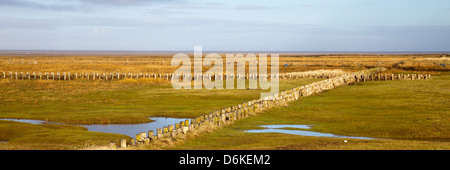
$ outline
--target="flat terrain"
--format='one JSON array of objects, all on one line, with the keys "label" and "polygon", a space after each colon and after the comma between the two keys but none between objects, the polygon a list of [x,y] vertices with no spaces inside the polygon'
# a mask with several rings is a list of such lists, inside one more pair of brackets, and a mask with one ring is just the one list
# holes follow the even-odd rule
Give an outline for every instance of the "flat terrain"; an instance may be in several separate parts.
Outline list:
[{"label": "flat terrain", "polygon": [[[174,55],[164,54],[142,55],[112,55],[70,55],[66,54],[62,55],[41,55],[29,55],[0,55],[0,72],[72,72],[79,72],[90,73],[95,72],[142,73],[172,73],[179,67],[171,66],[171,60]],[[396,55],[390,54],[329,54],[325,55],[313,54],[301,54],[279,53],[280,73],[326,69],[358,70],[380,66],[390,69],[422,71],[450,71],[450,54],[400,54]],[[225,64],[225,54],[221,54]],[[210,67],[203,67],[204,72]],[[193,55],[190,55],[193,64]],[[268,59],[270,64],[270,57],[269,52]]]},{"label": "flat terrain", "polygon": [[[173,147],[177,149],[281,149],[392,149],[450,149],[450,104],[450,74],[444,74],[436,77],[432,80],[371,82],[365,82],[339,88],[293,102],[288,107],[274,108],[253,117],[239,121],[213,133],[206,134]],[[340,135],[376,138],[371,140],[340,138],[312,137],[274,133],[246,133],[245,130],[260,129],[259,125],[271,125],[290,124],[313,125],[311,131],[336,134]]]},{"label": "flat terrain", "polygon": [[[287,54],[280,56],[280,73],[307,71],[322,69],[353,71],[379,66],[388,67],[387,73],[430,73],[434,77],[430,80],[407,80],[363,82],[343,87],[301,99],[286,106],[270,109],[211,132],[202,134],[158,149],[450,149],[450,123],[450,85],[449,60],[443,55],[321,55],[299,56]],[[261,90],[205,90],[175,90],[168,81],[161,79],[133,79],[106,81],[73,80],[69,81],[0,79],[0,118],[14,118],[33,119],[72,124],[123,124],[149,122],[148,117],[156,116],[189,118],[194,117],[260,97]],[[170,66],[171,55],[137,56],[96,56],[6,55],[0,57],[0,72],[69,72],[172,73],[177,67]],[[72,125],[40,124],[36,125],[0,120],[0,142],[0,149],[88,149],[93,146],[104,145],[129,137],[123,135],[88,131],[83,127]],[[343,135],[376,138],[371,140],[300,136],[274,133],[246,133],[245,130],[260,129],[259,125],[292,124],[312,125],[311,131]],[[292,79],[280,81],[280,91],[321,80],[319,79]]]},{"label": "flat terrain", "polygon": [[[224,89],[204,90],[175,90],[167,83],[153,84],[153,80],[127,80],[112,82],[99,81],[93,82],[84,80],[74,81],[30,80],[12,80],[6,79],[0,81],[0,101],[1,118],[10,118],[33,119],[72,124],[89,124],[140,123],[152,121],[146,117],[176,117],[191,118],[218,110],[225,107],[231,106],[260,97],[261,90],[230,90]],[[39,141],[43,143],[60,143],[64,149],[70,149],[64,145],[77,145],[72,147],[82,147],[84,141],[93,144],[103,144],[129,137],[121,135],[105,134],[87,131],[81,127],[65,125],[34,125],[0,120],[0,140],[7,140],[10,146],[17,142],[38,145]],[[292,80],[283,80],[280,85],[280,90],[284,90],[298,86],[308,84],[321,79],[296,79]],[[57,144],[53,144],[50,149],[57,148]],[[18,148],[27,145],[22,143]],[[71,135],[68,139],[66,135]]]}]

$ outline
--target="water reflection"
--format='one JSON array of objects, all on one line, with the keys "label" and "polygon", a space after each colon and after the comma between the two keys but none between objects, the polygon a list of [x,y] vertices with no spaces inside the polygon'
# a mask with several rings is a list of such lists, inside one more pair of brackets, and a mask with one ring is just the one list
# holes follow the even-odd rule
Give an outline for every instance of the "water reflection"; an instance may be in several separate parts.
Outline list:
[{"label": "water reflection", "polygon": [[[147,132],[152,129],[156,135],[156,128],[161,128],[164,126],[173,125],[176,123],[180,123],[181,121],[190,120],[189,118],[178,118],[156,117],[151,117],[148,119],[154,120],[153,122],[136,124],[118,124],[96,125],[76,125],[79,126],[86,127],[89,131],[100,132],[120,134],[126,135],[134,138],[137,133],[143,132]],[[63,124],[61,123],[49,122],[40,120],[22,119],[0,119],[0,120],[4,120],[20,122],[34,124]]]},{"label": "water reflection", "polygon": [[61,123],[49,122],[41,120],[24,119],[0,119],[1,120],[13,121],[18,122],[33,124],[59,124]]},{"label": "water reflection", "polygon": [[284,128],[293,128],[308,129],[312,128],[308,125],[262,125],[259,127],[265,127],[266,129],[251,130],[247,130],[243,132],[254,133],[280,133],[296,135],[308,136],[323,137],[347,138],[362,139],[374,139],[372,138],[364,137],[344,136],[327,133],[314,132],[312,131],[300,130],[294,129],[296,130],[286,129],[281,129]]},{"label": "water reflection", "polygon": [[158,128],[162,128],[163,126],[174,125],[175,123],[179,123],[188,119],[189,118],[176,118],[156,117],[149,118],[155,122],[136,124],[120,124],[98,125],[81,125],[84,127],[88,128],[89,131],[102,132],[110,133],[123,134],[134,138],[136,133],[137,134],[141,132],[148,132],[149,130],[153,130],[155,135],[156,133],[156,129]]}]

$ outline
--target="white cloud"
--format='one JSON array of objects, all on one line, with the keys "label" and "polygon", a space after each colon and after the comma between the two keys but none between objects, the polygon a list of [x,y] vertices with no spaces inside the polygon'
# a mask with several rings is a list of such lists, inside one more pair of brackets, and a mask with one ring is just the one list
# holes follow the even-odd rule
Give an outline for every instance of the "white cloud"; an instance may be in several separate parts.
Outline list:
[{"label": "white cloud", "polygon": [[233,8],[236,10],[265,10],[276,9],[277,7],[264,6],[260,5],[239,5]]}]

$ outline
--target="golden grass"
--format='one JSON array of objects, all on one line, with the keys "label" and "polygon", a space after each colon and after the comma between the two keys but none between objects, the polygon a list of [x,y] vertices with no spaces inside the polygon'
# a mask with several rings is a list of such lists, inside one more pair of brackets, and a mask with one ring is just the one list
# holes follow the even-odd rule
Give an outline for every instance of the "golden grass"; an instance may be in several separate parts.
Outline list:
[{"label": "golden grass", "polygon": [[[237,90],[233,91],[215,90],[204,92],[200,90],[184,90],[176,91],[170,88],[170,80],[149,78],[108,81],[97,80],[93,81],[80,80],[70,81],[38,80],[20,80],[0,79],[2,113],[8,117],[37,118],[77,124],[138,122],[144,118],[153,115],[162,116],[193,117],[218,108],[236,104],[254,97],[259,92],[248,90]],[[31,72],[112,73],[173,73],[178,67],[170,66],[171,55],[136,56],[25,56],[0,56],[0,75],[4,72]],[[393,142],[376,140],[368,144],[357,139],[352,147],[338,142],[342,139],[318,139],[288,136],[284,135],[262,135],[234,134],[236,130],[230,127],[245,128],[254,123],[249,120],[244,120],[249,122],[244,125],[237,124],[210,134],[201,134],[199,140],[190,138],[199,137],[195,134],[177,140],[193,145],[187,146],[174,146],[173,141],[159,141],[166,144],[167,148],[153,148],[157,149],[202,149],[206,148],[215,149],[348,149],[371,148],[382,149],[389,144],[389,149],[404,148],[409,149],[410,140],[397,140]],[[312,56],[290,55],[280,55],[280,73],[311,71],[319,72],[326,71],[348,72],[378,66],[389,68],[385,73],[425,73],[440,74],[440,71],[448,71],[450,67],[444,68],[440,64],[449,65],[449,60],[441,55],[318,55]],[[5,144],[0,143],[0,149],[111,149],[107,147],[100,147],[96,144],[119,139],[117,135],[110,135],[104,139],[105,135],[100,133],[89,133],[84,130],[60,127],[61,131],[55,131],[48,126],[40,125],[33,126],[1,122],[10,135],[19,128],[26,127],[30,134],[43,134],[34,130],[39,129],[51,137],[31,136],[25,139],[35,140],[39,139],[38,143],[51,143],[47,145],[23,145],[23,139]],[[267,116],[267,120],[289,121],[303,117],[309,113],[295,114],[306,107],[297,107],[295,103],[281,109],[285,116],[293,115],[282,120],[278,117]],[[411,149],[422,148],[429,149],[430,142],[412,142],[418,146]],[[280,86],[298,86],[299,82],[295,80],[288,80]],[[222,141],[235,142],[243,142],[236,146],[228,145],[220,145]],[[326,112],[322,110],[315,115],[312,120],[324,117]],[[448,148],[448,144],[440,144],[430,147],[443,148]],[[342,119],[342,116],[336,116],[330,113],[330,119]],[[311,107],[318,105],[322,102],[310,102]],[[64,138],[66,134],[77,135],[73,138]],[[198,101],[203,108],[197,107],[193,101]],[[99,141],[93,141],[85,140],[90,136]],[[269,141],[259,140],[272,137],[278,137]],[[392,90],[394,98],[396,93],[404,90]],[[319,98],[313,97],[302,102]],[[379,131],[389,133],[389,129]],[[240,140],[236,140],[232,135],[236,135]],[[203,142],[210,140],[209,145]],[[202,71],[209,70],[205,66]],[[423,133],[430,133],[425,129]],[[284,139],[285,143],[279,143]]]},{"label": "golden grass", "polygon": [[122,79],[117,81],[116,83],[123,84],[140,85],[150,84],[153,85],[170,85],[171,83],[171,82],[165,79],[161,79],[159,78],[155,79],[151,78],[131,79],[127,78],[128,79]]},{"label": "golden grass", "polygon": [[[18,56],[0,56],[0,72],[54,72],[91,73],[95,72],[106,73],[172,73],[179,67],[175,66],[171,66],[172,55],[156,55],[114,56],[106,56],[102,55],[92,56],[57,56],[22,55]],[[429,70],[442,71],[449,70],[449,67],[444,68],[439,64],[449,64],[450,62],[445,56],[436,54],[420,55],[339,55],[312,55],[308,56],[302,55],[296,55],[280,54],[279,61],[281,73],[316,70],[321,69],[334,69],[338,68],[347,71],[351,71],[380,66],[388,68],[394,68],[412,70]],[[203,67],[203,72],[207,71],[210,67]],[[222,58],[225,62],[226,57],[222,54]]]},{"label": "golden grass", "polygon": [[[357,83],[301,99],[297,101],[290,103],[288,107],[274,107],[249,118],[236,121],[232,124],[219,129],[213,133],[202,135],[174,146],[169,146],[164,149],[181,149],[194,150],[198,149],[213,150],[256,150],[260,149],[269,150],[302,150],[306,149],[319,150],[333,149],[346,150],[360,149],[377,150],[431,150],[435,149],[442,150],[450,150],[450,137],[449,128],[450,112],[448,95],[450,91],[449,87],[450,77],[448,72],[435,77],[431,80],[364,82]],[[354,136],[375,138],[370,140],[305,136],[273,133],[244,133],[245,130],[257,129],[261,125],[270,125],[272,124],[293,125],[291,124],[312,125],[311,131],[336,134],[346,136]]]}]

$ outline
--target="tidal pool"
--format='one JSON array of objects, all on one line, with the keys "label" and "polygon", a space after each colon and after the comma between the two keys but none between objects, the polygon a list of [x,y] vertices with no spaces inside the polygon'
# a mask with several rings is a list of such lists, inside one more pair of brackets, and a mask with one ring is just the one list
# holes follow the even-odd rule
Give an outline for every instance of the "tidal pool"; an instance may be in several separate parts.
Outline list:
[{"label": "tidal pool", "polygon": [[306,136],[325,137],[345,138],[364,139],[374,139],[372,138],[364,137],[344,136],[327,133],[323,133],[310,131],[304,130],[300,130],[294,129],[296,130],[286,129],[282,129],[285,128],[292,128],[305,129],[309,129],[312,127],[308,125],[262,125],[259,127],[264,127],[267,129],[247,130],[243,132],[254,133],[280,133],[298,135]]},{"label": "tidal pool", "polygon": [[25,123],[34,124],[60,124],[62,123],[48,122],[41,120],[24,119],[0,119],[0,120],[13,121]]},{"label": "tidal pool", "polygon": [[[147,132],[152,129],[156,135],[156,129],[159,128],[170,125],[175,125],[175,123],[180,123],[181,121],[190,120],[190,118],[178,118],[158,117],[150,117],[150,119],[155,121],[147,123],[131,124],[118,124],[96,125],[75,125],[85,127],[90,131],[110,133],[121,134],[129,136],[133,138],[135,137],[135,134],[139,134],[141,132]],[[1,120],[13,121],[34,124],[61,124],[63,123],[48,122],[40,120],[20,119],[0,119]]]}]

